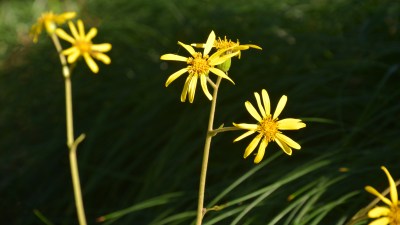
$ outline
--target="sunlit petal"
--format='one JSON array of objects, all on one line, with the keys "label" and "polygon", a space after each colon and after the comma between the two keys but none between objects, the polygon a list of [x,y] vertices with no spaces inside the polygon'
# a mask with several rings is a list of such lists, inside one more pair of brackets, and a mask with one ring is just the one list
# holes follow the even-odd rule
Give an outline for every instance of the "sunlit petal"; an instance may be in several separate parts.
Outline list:
[{"label": "sunlit petal", "polygon": [[107,52],[111,50],[112,46],[112,45],[108,43],[104,43],[102,44],[93,44],[91,48],[93,52],[94,51],[103,52]]},{"label": "sunlit petal", "polygon": [[368,217],[373,218],[377,218],[382,216],[386,216],[390,214],[391,210],[389,208],[385,207],[377,206],[379,207],[376,207],[372,209],[368,212]]},{"label": "sunlit petal", "polygon": [[74,51],[76,52],[72,52],[72,54],[69,54],[67,60],[69,64],[70,62],[70,64],[75,62],[80,55],[80,52],[78,51]]},{"label": "sunlit petal", "polygon": [[96,28],[91,28],[89,32],[87,33],[86,37],[83,38],[87,41],[90,41],[96,36],[98,31],[97,30]]},{"label": "sunlit petal", "polygon": [[94,58],[104,63],[105,64],[110,64],[111,62],[110,56],[109,58],[107,55],[106,55],[100,52],[99,52],[95,54],[93,54],[93,56]]},{"label": "sunlit petal", "polygon": [[256,156],[254,160],[254,163],[258,163],[263,159],[267,145],[268,145],[268,141],[264,138],[263,138],[260,145]]},{"label": "sunlit petal", "polygon": [[234,140],[233,142],[236,142],[241,140],[255,133],[256,131],[251,130],[249,131],[248,131],[241,135],[235,139]]},{"label": "sunlit petal", "polygon": [[248,101],[246,101],[245,104],[245,106],[247,110],[253,117],[254,118],[258,121],[262,121],[262,118],[252,104]]},{"label": "sunlit petal", "polygon": [[203,56],[208,55],[212,48],[214,44],[216,36],[214,32],[215,31],[211,31],[205,44],[204,52]]},{"label": "sunlit petal", "polygon": [[392,177],[389,172],[386,168],[387,167],[382,166],[381,168],[385,173],[387,176],[389,182],[390,188],[390,194],[393,205],[395,205],[397,206],[398,201],[398,197],[397,188],[395,183]]},{"label": "sunlit petal", "polygon": [[274,119],[278,118],[285,106],[287,101],[287,96],[283,95],[279,101],[276,109],[274,113],[273,118]]},{"label": "sunlit petal", "polygon": [[188,92],[189,96],[189,102],[192,103],[193,103],[195,95],[196,88],[198,77],[198,76],[196,73],[191,80],[189,86]]},{"label": "sunlit petal", "polygon": [[195,56],[196,51],[189,45],[187,45],[183,43],[178,41],[178,44],[185,48],[192,56]]},{"label": "sunlit petal", "polygon": [[200,75],[200,80],[203,91],[208,99],[211,100],[212,100],[212,96],[208,90],[207,83],[207,79],[205,75]]},{"label": "sunlit petal", "polygon": [[246,149],[243,157],[246,158],[252,153],[257,146],[260,141],[262,137],[262,135],[260,134],[256,136],[250,143],[247,147]]},{"label": "sunlit petal", "polygon": [[389,225],[390,221],[391,220],[387,217],[384,217],[377,219],[369,223],[369,225]]},{"label": "sunlit petal", "polygon": [[269,96],[266,90],[264,88],[262,91],[262,97],[265,111],[266,115],[271,115],[270,108],[270,101]]},{"label": "sunlit petal", "polygon": [[186,57],[181,56],[173,54],[165,54],[161,56],[160,59],[163,60],[169,60],[178,61],[187,62],[188,58]]},{"label": "sunlit petal", "polygon": [[389,199],[385,197],[374,188],[370,186],[366,186],[365,189],[368,192],[376,196],[380,199],[386,204],[390,206],[392,205],[392,203]]},{"label": "sunlit petal", "polygon": [[278,138],[276,138],[275,141],[280,147],[287,155],[291,155],[292,153],[292,149],[286,144],[284,143],[286,142],[282,141]]},{"label": "sunlit petal", "polygon": [[276,136],[279,140],[284,142],[286,144],[292,148],[297,149],[301,149],[301,146],[296,142],[290,138],[285,135],[281,134],[282,133],[277,133]]},{"label": "sunlit petal", "polygon": [[241,123],[239,124],[233,123],[234,126],[239,128],[244,129],[256,131],[258,127],[258,125],[257,124],[253,124]]},{"label": "sunlit petal", "polygon": [[74,38],[74,39],[78,39],[78,40],[80,39],[80,35],[79,35],[77,30],[74,24],[70,21],[69,20],[68,24],[71,32]]},{"label": "sunlit petal", "polygon": [[71,47],[62,51],[62,54],[67,55],[74,54],[76,51],[79,55],[80,53],[79,49],[74,46],[72,47]]},{"label": "sunlit petal", "polygon": [[191,80],[193,76],[194,75],[190,75],[190,73],[186,80],[181,94],[181,102],[185,102],[187,94],[188,94],[188,88]]},{"label": "sunlit petal", "polygon": [[304,123],[299,119],[285,118],[287,119],[284,119],[277,121],[278,127],[278,129],[283,130],[297,130],[306,127],[306,124]]},{"label": "sunlit petal", "polygon": [[68,34],[63,30],[59,28],[55,30],[55,32],[57,36],[64,40],[65,40],[73,44],[75,43],[75,39]]},{"label": "sunlit petal", "polygon": [[262,105],[261,101],[260,96],[257,92],[254,93],[257,103],[257,104],[263,118],[267,117],[266,116],[266,114],[263,106]]},{"label": "sunlit petal", "polygon": [[222,77],[223,78],[228,80],[234,84],[233,80],[222,71],[220,69],[214,68],[209,68],[210,71],[218,76]]},{"label": "sunlit petal", "polygon": [[79,34],[81,39],[84,40],[85,38],[84,24],[83,24],[82,20],[78,20],[77,22]]},{"label": "sunlit petal", "polygon": [[186,72],[187,72],[187,68],[184,68],[176,72],[169,76],[165,84],[166,87],[180,76]]},{"label": "sunlit petal", "polygon": [[99,69],[97,65],[90,55],[88,53],[84,53],[83,56],[87,64],[93,73],[98,73]]}]

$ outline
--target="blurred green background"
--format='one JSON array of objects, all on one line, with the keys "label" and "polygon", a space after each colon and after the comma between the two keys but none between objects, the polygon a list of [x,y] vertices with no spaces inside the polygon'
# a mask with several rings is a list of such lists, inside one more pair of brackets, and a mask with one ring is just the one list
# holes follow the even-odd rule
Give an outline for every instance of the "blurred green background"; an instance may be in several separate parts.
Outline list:
[{"label": "blurred green background", "polygon": [[[356,212],[370,203],[375,197],[363,191],[364,185],[371,185],[382,191],[388,186],[386,177],[379,167],[385,165],[396,180],[400,177],[400,121],[400,71],[400,2],[391,0],[280,0],[186,0],[113,0],[45,1],[2,0],[0,4],[0,213],[3,224],[77,224],[69,167],[65,127],[64,85],[58,58],[50,39],[43,33],[37,44],[33,44],[28,34],[30,27],[42,12],[50,10],[57,12],[76,10],[88,28],[97,27],[99,31],[94,43],[112,42],[113,48],[109,53],[113,63],[108,66],[99,63],[100,73],[94,76],[81,59],[73,73],[75,134],[85,133],[87,137],[77,151],[88,224],[190,224],[194,221],[201,160],[210,104],[198,87],[194,104],[179,102],[184,78],[180,78],[168,87],[164,86],[167,77],[184,65],[178,62],[160,62],[159,56],[166,53],[188,54],[176,42],[204,42],[212,29],[219,36],[261,46],[263,50],[243,51],[241,60],[234,59],[230,74],[236,85],[222,82],[218,99],[215,126],[237,122],[254,122],[243,106],[246,100],[255,101],[253,94],[267,88],[274,108],[282,95],[288,95],[288,103],[281,117],[303,118],[308,127],[298,132],[285,132],[303,146],[288,158],[274,143],[268,147],[264,161],[259,165],[252,164],[253,156],[243,161],[242,154],[251,137],[235,144],[231,141],[243,132],[222,133],[213,139],[207,182],[205,203],[228,204],[224,210],[206,213],[205,224],[345,224]],[[129,209],[102,223],[96,222],[96,218],[124,209]],[[287,197],[294,193],[296,197],[290,202]],[[340,168],[348,168],[348,172],[341,172]],[[357,224],[367,224],[366,219]],[[237,182],[230,190],[226,188]]]}]

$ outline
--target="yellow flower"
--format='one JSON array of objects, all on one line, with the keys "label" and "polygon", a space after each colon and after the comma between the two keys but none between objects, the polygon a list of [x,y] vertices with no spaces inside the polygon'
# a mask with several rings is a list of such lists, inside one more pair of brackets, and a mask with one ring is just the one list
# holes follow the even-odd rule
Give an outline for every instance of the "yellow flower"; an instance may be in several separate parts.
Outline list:
[{"label": "yellow flower", "polygon": [[55,30],[57,27],[57,25],[60,25],[64,23],[68,20],[73,18],[77,15],[76,14],[75,12],[68,12],[60,14],[55,14],[51,12],[48,12],[44,13],[38,18],[37,23],[33,25],[30,32],[33,37],[33,41],[36,43],[38,41],[38,37],[42,31],[43,27],[45,27],[47,32],[51,35]]},{"label": "yellow flower", "polygon": [[56,34],[61,38],[71,43],[73,46],[63,51],[62,54],[66,55],[68,63],[74,63],[80,55],[81,57],[82,55],[92,72],[97,73],[99,69],[96,63],[93,59],[94,58],[101,61],[106,64],[111,64],[111,59],[106,55],[102,52],[107,52],[112,49],[112,45],[108,43],[98,44],[93,44],[92,40],[97,34],[97,29],[92,27],[86,35],[85,33],[83,21],[79,20],[77,21],[78,31],[75,26],[72,22],[68,23],[72,36],[71,36],[61,29],[60,28],[56,29]]},{"label": "yellow flower", "polygon": [[375,220],[368,224],[371,225],[400,225],[400,212],[398,202],[398,195],[395,182],[389,172],[383,165],[381,169],[385,172],[389,182],[390,188],[390,196],[391,200],[385,197],[375,189],[370,186],[365,186],[365,190],[372,194],[376,196],[381,200],[388,206],[378,206],[372,209],[368,213],[368,218],[378,218]]},{"label": "yellow flower", "polygon": [[194,99],[197,82],[198,78],[200,78],[201,88],[202,86],[203,91],[209,100],[212,100],[212,96],[208,90],[207,83],[207,77],[209,76],[209,72],[211,72],[234,83],[223,71],[219,69],[214,67],[224,62],[239,53],[234,53],[222,55],[229,49],[225,50],[218,51],[213,54],[209,56],[213,44],[215,40],[215,33],[212,31],[209,36],[205,45],[203,53],[197,52],[189,45],[179,42],[177,43],[183,47],[190,53],[191,57],[187,57],[181,56],[174,54],[165,54],[160,57],[161,60],[170,60],[177,61],[186,62],[188,66],[170,75],[166,82],[166,87],[175,80],[182,75],[188,71],[189,75],[186,80],[181,96],[181,101],[185,103],[187,95],[189,96],[189,102],[192,103]]},{"label": "yellow flower", "polygon": [[291,155],[292,153],[292,148],[297,149],[302,148],[299,144],[290,138],[283,134],[282,134],[280,130],[297,130],[306,127],[306,124],[299,119],[288,118],[280,120],[278,118],[286,104],[288,98],[284,95],[282,96],[273,115],[270,112],[270,100],[267,92],[264,88],[262,91],[262,103],[259,94],[256,92],[254,93],[261,116],[257,111],[253,105],[248,101],[245,102],[245,106],[247,110],[258,122],[257,124],[251,124],[241,123],[239,124],[233,123],[234,126],[242,129],[249,130],[234,140],[234,142],[241,140],[246,137],[257,132],[258,134],[250,143],[247,147],[244,154],[244,158],[248,157],[252,153],[259,143],[260,143],[258,151],[253,163],[259,163],[263,158],[268,142],[275,141],[286,154]]},{"label": "yellow flower", "polygon": [[[241,56],[241,50],[246,50],[250,48],[254,48],[257,49],[262,50],[262,48],[256,45],[249,44],[245,44],[241,45],[238,39],[237,42],[234,42],[229,39],[226,38],[226,35],[223,40],[219,37],[218,36],[218,40],[215,40],[212,46],[218,50],[225,50],[229,49],[230,50],[226,52],[229,53],[231,53],[238,52],[238,56],[239,60]],[[198,44],[195,43],[191,45],[197,47],[201,48],[204,48],[204,44]]]}]

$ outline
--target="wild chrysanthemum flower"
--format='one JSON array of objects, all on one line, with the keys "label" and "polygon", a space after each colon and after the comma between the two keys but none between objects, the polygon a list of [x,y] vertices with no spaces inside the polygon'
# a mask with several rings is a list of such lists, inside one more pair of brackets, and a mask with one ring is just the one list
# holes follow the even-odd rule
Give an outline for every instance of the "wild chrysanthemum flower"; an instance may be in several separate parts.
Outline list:
[{"label": "wild chrysanthemum flower", "polygon": [[287,96],[283,95],[278,103],[277,108],[272,116],[270,112],[270,100],[267,92],[264,88],[262,91],[262,102],[260,96],[257,92],[254,93],[261,116],[257,111],[253,105],[248,101],[245,102],[245,106],[247,110],[258,122],[257,124],[251,124],[241,123],[239,124],[233,123],[234,126],[242,129],[249,130],[234,140],[234,142],[241,140],[246,137],[257,132],[258,134],[250,143],[247,147],[244,154],[244,158],[248,157],[252,153],[259,143],[260,143],[258,151],[253,163],[259,163],[263,158],[268,142],[275,141],[286,154],[291,155],[292,153],[292,148],[296,149],[300,149],[301,147],[298,143],[280,132],[283,130],[297,130],[306,127],[306,124],[299,119],[288,118],[280,120],[278,118],[284,107],[287,101]]},{"label": "wild chrysanthemum flower", "polygon": [[188,71],[189,75],[186,80],[181,96],[181,101],[185,103],[187,95],[189,96],[189,102],[192,103],[194,99],[197,82],[198,78],[200,78],[200,82],[203,90],[208,99],[212,100],[212,96],[208,90],[207,83],[207,78],[210,72],[214,73],[214,74],[230,81],[234,83],[231,78],[226,75],[223,71],[213,66],[219,65],[224,62],[228,59],[236,55],[236,53],[227,54],[223,55],[227,50],[218,51],[213,54],[209,56],[213,44],[215,40],[215,33],[212,31],[209,36],[205,45],[203,53],[197,52],[189,45],[179,42],[177,43],[183,47],[190,53],[191,57],[186,57],[173,54],[165,54],[160,57],[161,60],[170,60],[177,61],[186,62],[188,66],[170,75],[166,82],[166,87],[175,80],[182,75]]},{"label": "wild chrysanthemum flower", "polygon": [[383,165],[381,168],[385,173],[388,179],[390,188],[390,196],[391,200],[387,198],[377,191],[377,190],[370,186],[365,186],[365,190],[374,195],[384,202],[388,206],[379,206],[375,207],[368,212],[368,218],[378,218],[375,220],[368,224],[371,225],[400,225],[400,211],[399,206],[398,195],[395,182],[389,172]]},{"label": "wild chrysanthemum flower", "polygon": [[56,29],[56,34],[61,38],[71,43],[73,46],[63,51],[62,54],[66,55],[68,63],[74,63],[80,55],[81,57],[82,55],[92,72],[97,73],[99,69],[96,63],[93,59],[94,58],[101,61],[106,64],[111,64],[111,59],[106,55],[102,52],[107,52],[112,49],[112,45],[108,43],[97,44],[93,44],[92,40],[97,34],[97,29],[92,27],[86,35],[85,33],[83,21],[79,20],[77,21],[78,31],[75,26],[72,22],[68,23],[72,36],[71,36],[61,29],[60,28]]},{"label": "wild chrysanthemum flower", "polygon": [[45,27],[47,32],[51,35],[56,29],[58,24],[59,25],[60,25],[73,18],[77,15],[76,14],[75,12],[67,12],[60,14],[55,14],[52,12],[48,12],[44,13],[38,18],[37,23],[32,26],[31,30],[31,34],[33,37],[33,41],[36,43],[38,41],[38,37],[42,31],[44,26]]}]

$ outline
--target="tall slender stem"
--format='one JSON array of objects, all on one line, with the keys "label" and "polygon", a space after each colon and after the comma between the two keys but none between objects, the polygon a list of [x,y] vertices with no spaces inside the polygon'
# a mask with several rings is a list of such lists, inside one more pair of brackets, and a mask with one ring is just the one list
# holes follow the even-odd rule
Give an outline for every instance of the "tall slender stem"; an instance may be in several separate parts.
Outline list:
[{"label": "tall slender stem", "polygon": [[60,61],[62,65],[62,69],[65,83],[65,90],[66,112],[66,118],[67,140],[67,145],[69,149],[69,157],[71,174],[73,186],[76,207],[77,211],[78,219],[80,225],[87,225],[86,220],[82,197],[78,166],[76,152],[78,144],[83,140],[85,136],[81,134],[75,141],[74,136],[73,121],[72,98],[72,86],[70,76],[70,70],[67,64],[66,58],[62,53],[62,48],[58,38],[54,33],[50,35],[59,55]]},{"label": "tall slender stem", "polygon": [[197,216],[196,225],[201,225],[203,217],[206,212],[204,208],[203,209],[204,203],[205,188],[206,182],[206,178],[208,162],[210,149],[211,140],[213,136],[211,132],[213,131],[213,124],[215,112],[218,90],[220,83],[222,79],[221,77],[218,77],[216,82],[215,85],[213,93],[213,98],[211,103],[211,107],[208,125],[207,133],[205,141],[203,156],[202,166],[200,178],[200,180],[198,202]]}]

